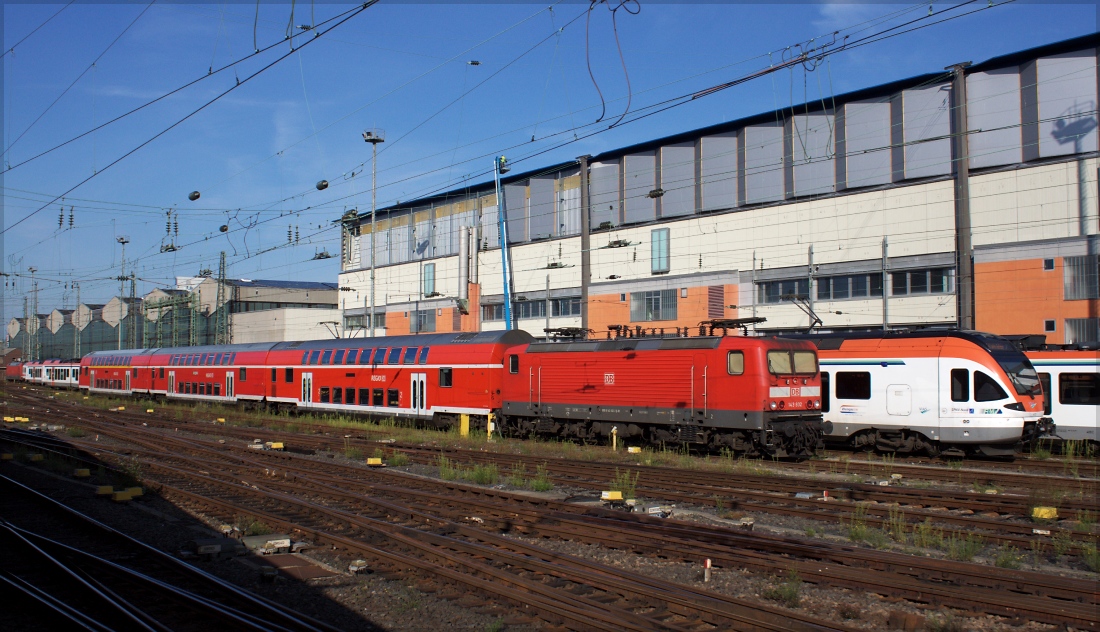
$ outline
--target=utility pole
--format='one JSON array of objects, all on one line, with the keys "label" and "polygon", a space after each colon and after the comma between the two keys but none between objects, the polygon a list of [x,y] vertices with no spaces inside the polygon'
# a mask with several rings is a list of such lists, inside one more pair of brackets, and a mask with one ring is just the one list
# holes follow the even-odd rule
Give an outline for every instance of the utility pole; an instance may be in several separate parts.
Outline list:
[{"label": "utility pole", "polygon": [[590,224],[588,162],[590,156],[584,155],[578,158],[580,169],[580,176],[581,250],[581,306],[581,329],[584,330],[586,337],[589,327],[589,288],[591,272],[590,249]]},{"label": "utility pole", "polygon": [[32,360],[31,353],[32,353],[30,337],[30,325],[28,296],[25,293],[23,297],[24,327],[23,356],[24,361],[28,361]]},{"label": "utility pole", "polygon": [[125,246],[131,240],[126,236],[120,236],[115,239],[121,245],[122,251],[121,262],[121,266],[119,278],[120,283],[119,302],[118,339],[118,350],[122,349],[123,312],[125,308],[125,301],[124,297],[125,291]]},{"label": "utility pole", "polygon": [[371,210],[371,236],[370,287],[370,307],[368,316],[370,320],[370,337],[375,337],[375,288],[376,278],[375,274],[376,258],[375,250],[376,246],[376,170],[377,145],[385,141],[383,129],[366,130],[363,134],[364,141],[370,143],[372,147],[372,187]]},{"label": "utility pole", "polygon": [[37,281],[34,276],[37,270],[36,268],[30,266],[29,270],[32,280],[32,287],[31,312],[27,321],[28,333],[30,333],[30,328],[31,322],[33,319],[34,329],[33,334],[30,338],[31,360],[38,360],[38,332],[39,328],[38,311]]},{"label": "utility pole", "polygon": [[226,303],[226,253],[222,250],[220,257],[215,310],[215,344],[219,345],[230,344],[228,333],[228,315],[223,307]]},{"label": "utility pole", "polygon": [[137,340],[137,332],[135,320],[137,315],[134,310],[136,303],[136,275],[132,270],[129,276],[130,284],[130,294],[128,310],[129,325],[128,332],[128,338],[129,348],[133,349],[138,347]]},{"label": "utility pole", "polygon": [[78,322],[81,307],[80,290],[79,282],[74,283],[76,291],[76,304],[73,317],[74,333],[74,359],[81,359],[81,329]]},{"label": "utility pole", "polygon": [[505,206],[499,177],[510,170],[506,165],[507,160],[503,155],[494,159],[494,167],[495,187],[498,210],[498,229],[502,260],[502,268],[504,303],[504,314],[507,331],[513,330],[511,287],[511,278],[509,262],[507,231],[507,224],[505,216]]},{"label": "utility pole", "polygon": [[969,165],[967,103],[965,69],[972,63],[965,62],[946,67],[953,72],[952,94],[953,102],[953,119],[955,195],[956,259],[957,280],[956,284],[957,326],[963,330],[973,330],[975,326],[974,314],[973,258],[969,187]]},{"label": "utility pole", "polygon": [[888,270],[888,239],[885,235],[882,241],[881,270],[882,282],[881,280],[882,298],[882,330],[889,330],[888,299],[889,293]]}]

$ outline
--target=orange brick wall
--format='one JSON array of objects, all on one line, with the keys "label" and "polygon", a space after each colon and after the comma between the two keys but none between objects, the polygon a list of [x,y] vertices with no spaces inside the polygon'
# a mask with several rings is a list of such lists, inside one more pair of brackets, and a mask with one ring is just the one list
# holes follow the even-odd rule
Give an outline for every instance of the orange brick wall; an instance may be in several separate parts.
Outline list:
[{"label": "orange brick wall", "polygon": [[[479,331],[480,321],[480,286],[475,284],[469,284],[469,296],[470,314],[460,315],[461,327],[456,331],[469,332]],[[406,335],[411,333],[411,320],[408,311],[393,311],[386,313],[386,327],[387,335]],[[455,332],[453,318],[455,311],[458,307],[443,307],[440,312],[437,308],[435,333],[448,333]]]},{"label": "orange brick wall", "polygon": [[[1055,258],[1055,270],[1044,271],[1042,259],[981,263],[975,264],[975,325],[978,330],[1004,335],[1017,334],[1046,334],[1048,343],[1064,343],[1064,319],[1097,317],[1100,313],[1100,300],[1064,300],[1064,275],[1062,258]],[[1056,332],[1044,332],[1044,320],[1055,320]]]},{"label": "orange brick wall", "polygon": [[[669,330],[679,327],[697,327],[701,321],[708,320],[708,286],[703,286],[687,287],[687,298],[682,297],[677,289],[677,320],[670,321],[630,322],[630,297],[628,292],[624,300],[620,300],[620,294],[590,295],[589,300],[589,326],[597,338],[605,337],[609,325],[619,325],[640,326],[647,329],[654,328],[665,328]],[[724,306],[737,304],[739,293],[736,285],[725,285],[723,305],[724,318],[736,318],[739,311]]]}]

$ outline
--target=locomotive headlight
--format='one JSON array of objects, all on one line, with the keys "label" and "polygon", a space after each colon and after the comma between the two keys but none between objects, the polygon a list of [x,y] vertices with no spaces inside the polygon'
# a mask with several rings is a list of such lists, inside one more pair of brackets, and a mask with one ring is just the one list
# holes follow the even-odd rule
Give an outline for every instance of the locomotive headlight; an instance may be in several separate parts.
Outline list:
[{"label": "locomotive headlight", "polygon": [[771,410],[775,410],[777,407],[777,403],[774,401],[773,400],[770,404],[770,408]]},{"label": "locomotive headlight", "polygon": [[820,400],[814,400],[814,404],[815,408],[820,408],[821,406]]},{"label": "locomotive headlight", "polygon": [[780,401],[778,405],[779,409],[782,410],[783,410],[785,406],[785,402],[784,401]]}]

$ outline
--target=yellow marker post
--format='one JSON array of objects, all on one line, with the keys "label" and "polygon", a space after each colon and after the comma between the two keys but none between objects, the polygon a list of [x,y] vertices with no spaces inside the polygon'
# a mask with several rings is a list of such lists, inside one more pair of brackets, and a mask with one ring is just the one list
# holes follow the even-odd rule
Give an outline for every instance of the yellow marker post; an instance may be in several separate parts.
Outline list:
[{"label": "yellow marker post", "polygon": [[469,436],[469,414],[460,414],[460,436],[465,437]]}]

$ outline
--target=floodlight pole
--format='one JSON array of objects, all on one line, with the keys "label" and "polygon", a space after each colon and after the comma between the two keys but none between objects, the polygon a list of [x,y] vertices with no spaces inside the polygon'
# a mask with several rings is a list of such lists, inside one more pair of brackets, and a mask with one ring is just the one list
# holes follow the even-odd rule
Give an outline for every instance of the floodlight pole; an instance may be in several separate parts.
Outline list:
[{"label": "floodlight pole", "polygon": [[379,130],[370,130],[363,133],[364,141],[372,144],[372,191],[371,214],[371,251],[370,274],[370,307],[368,316],[370,320],[370,335],[373,339],[375,335],[375,273],[376,255],[375,251],[376,243],[375,233],[376,229],[376,171],[377,145],[384,141],[384,134]]}]

